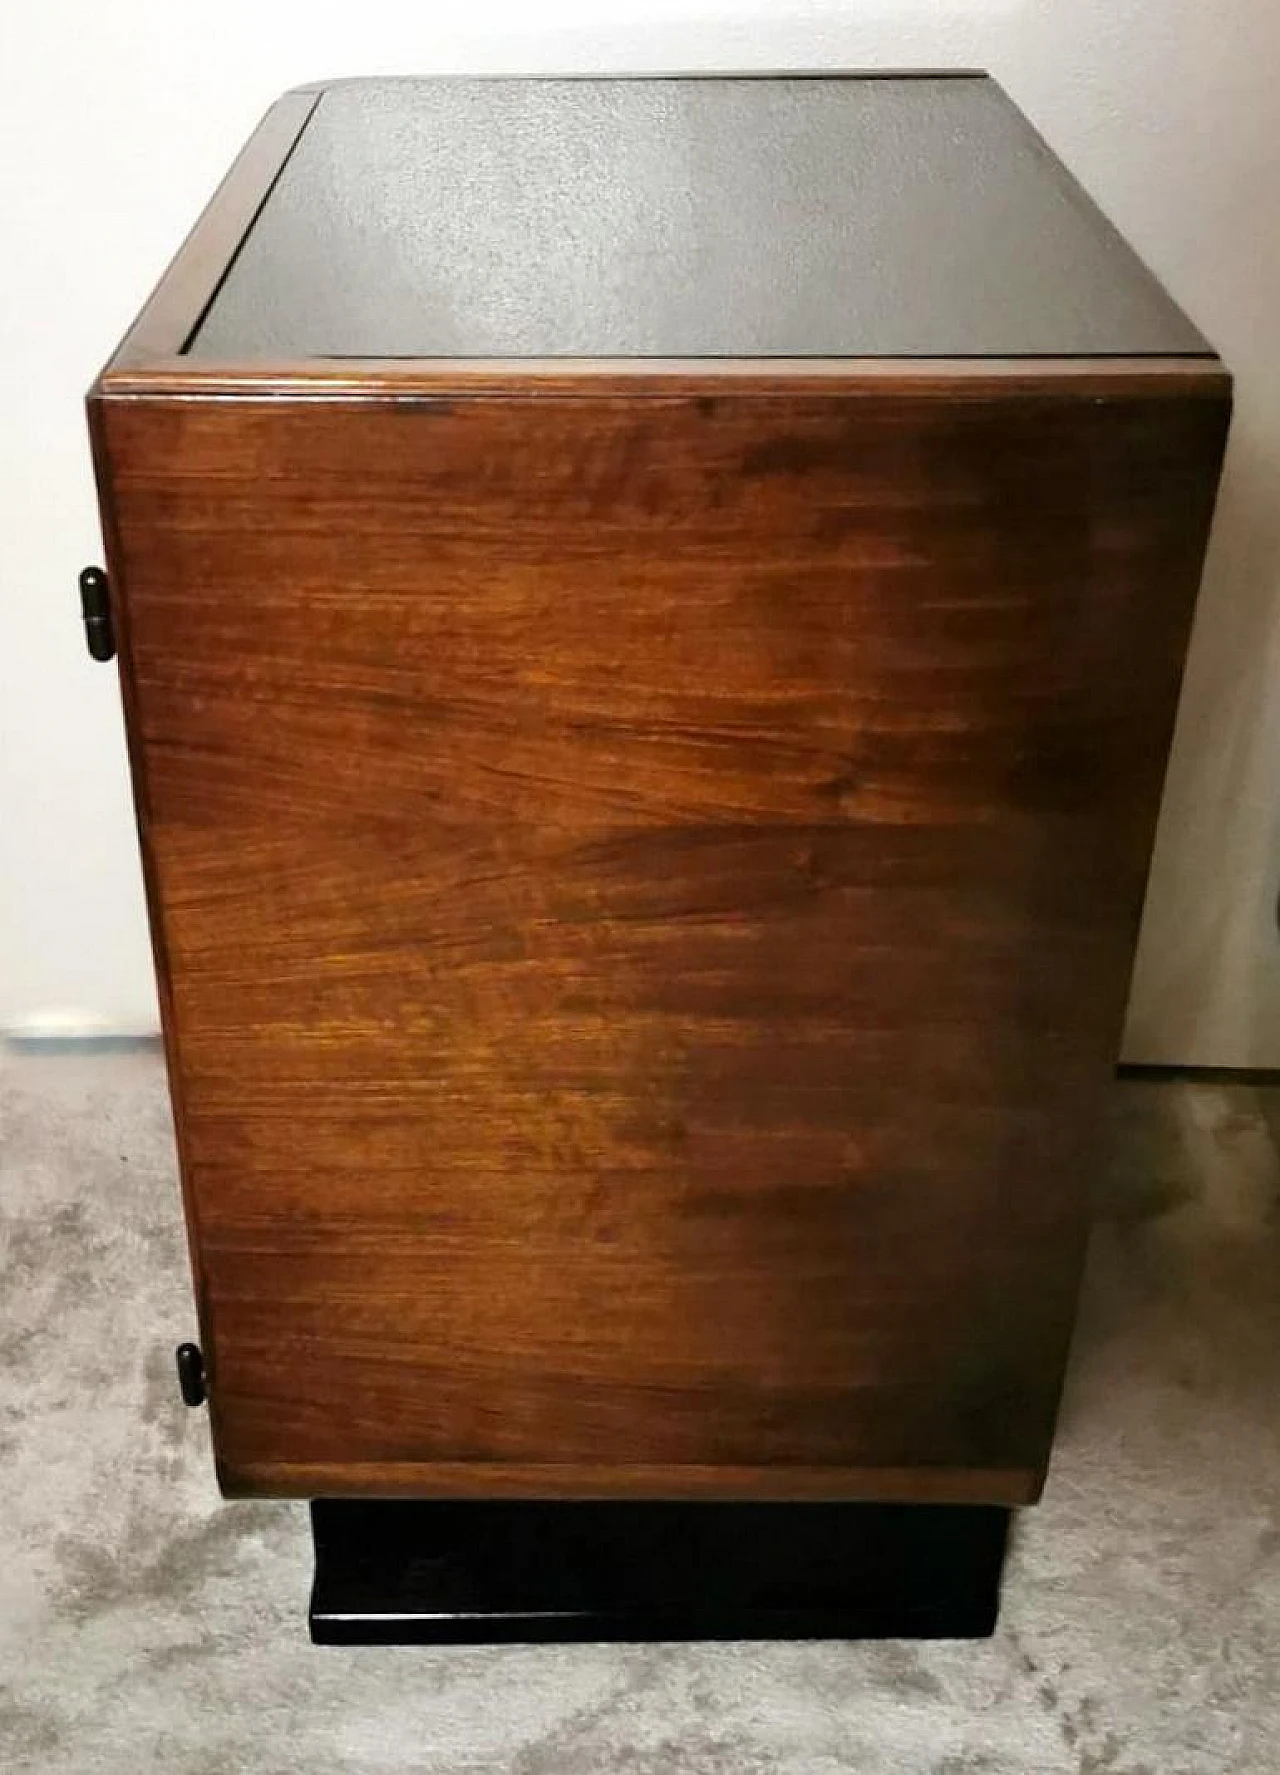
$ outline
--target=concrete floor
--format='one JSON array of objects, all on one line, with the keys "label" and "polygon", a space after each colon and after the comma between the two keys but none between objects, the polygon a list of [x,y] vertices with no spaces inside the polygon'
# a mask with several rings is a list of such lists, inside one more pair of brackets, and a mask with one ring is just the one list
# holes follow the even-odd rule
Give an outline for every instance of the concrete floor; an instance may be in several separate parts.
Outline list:
[{"label": "concrete floor", "polygon": [[312,1649],[304,1634],[310,1546],[300,1505],[220,1502],[213,1485],[205,1418],[177,1403],[171,1347],[192,1330],[168,1114],[157,1054],[145,1051],[65,1057],[4,1055],[0,1072],[0,1769],[63,1775],[396,1775],[500,1771],[515,1775],[835,1775],[1271,1775],[1280,1762],[1280,1098],[1241,1086],[1134,1083],[1118,1088],[1102,1200],[1051,1481],[1043,1505],[1020,1518],[1006,1577],[1001,1627],[992,1642],[354,1651]]}]

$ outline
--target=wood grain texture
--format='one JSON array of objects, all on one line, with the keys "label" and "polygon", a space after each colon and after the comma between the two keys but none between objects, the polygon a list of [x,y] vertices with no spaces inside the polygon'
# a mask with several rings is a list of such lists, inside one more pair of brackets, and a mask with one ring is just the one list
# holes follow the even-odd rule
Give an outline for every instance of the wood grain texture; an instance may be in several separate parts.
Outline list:
[{"label": "wood grain texture", "polygon": [[220,1469],[228,1490],[499,1492],[533,1473],[555,1494],[706,1495],[789,1495],[974,1497],[1016,1502],[1035,1494],[1047,1457],[1087,1217],[1089,1138],[1115,1053],[1163,765],[1226,421],[1225,381],[1129,378],[1079,399],[1057,379],[976,377],[958,400],[927,374],[845,391],[594,387],[543,399],[536,378],[456,398],[100,400],[97,426],[152,911],[157,931]]}]

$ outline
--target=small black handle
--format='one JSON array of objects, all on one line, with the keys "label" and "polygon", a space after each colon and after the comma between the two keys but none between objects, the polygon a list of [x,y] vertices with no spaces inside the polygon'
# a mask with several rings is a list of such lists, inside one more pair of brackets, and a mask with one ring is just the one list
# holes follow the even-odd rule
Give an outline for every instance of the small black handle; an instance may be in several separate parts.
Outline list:
[{"label": "small black handle", "polygon": [[202,1353],[197,1345],[188,1342],[178,1346],[175,1355],[181,1395],[184,1403],[190,1407],[196,1407],[204,1403],[206,1398],[205,1369]]},{"label": "small black handle", "polygon": [[108,662],[115,656],[116,648],[110,609],[108,580],[106,575],[100,568],[88,567],[78,576],[82,611],[89,653],[95,661]]}]

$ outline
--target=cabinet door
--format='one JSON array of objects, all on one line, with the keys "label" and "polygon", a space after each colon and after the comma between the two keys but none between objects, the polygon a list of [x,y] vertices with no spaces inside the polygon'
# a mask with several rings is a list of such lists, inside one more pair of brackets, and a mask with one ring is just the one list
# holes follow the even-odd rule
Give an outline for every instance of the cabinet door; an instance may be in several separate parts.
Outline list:
[{"label": "cabinet door", "polygon": [[441,398],[108,400],[97,424],[121,599],[122,661],[220,1475],[234,1491],[1030,1498],[1038,1488],[1051,1432],[1086,1223],[1089,1137],[1116,1050],[1150,838],[1224,424],[1223,402],[1195,381],[974,375],[950,387],[938,376],[692,394],[657,378]]}]

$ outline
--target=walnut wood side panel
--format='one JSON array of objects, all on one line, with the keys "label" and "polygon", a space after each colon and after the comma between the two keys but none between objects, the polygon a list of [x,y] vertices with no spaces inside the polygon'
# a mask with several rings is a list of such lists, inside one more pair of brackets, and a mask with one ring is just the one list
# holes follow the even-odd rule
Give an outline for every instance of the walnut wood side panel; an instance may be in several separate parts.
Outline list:
[{"label": "walnut wood side panel", "polygon": [[983,1497],[1013,1503],[1035,1496],[1047,1457],[1086,1226],[1089,1139],[1114,1058],[1172,715],[1225,427],[1225,380],[1213,376],[1001,377],[976,372],[950,389],[929,375],[821,388],[562,383],[375,398],[98,398],[95,421],[141,819],[222,1481],[232,1491]]}]

